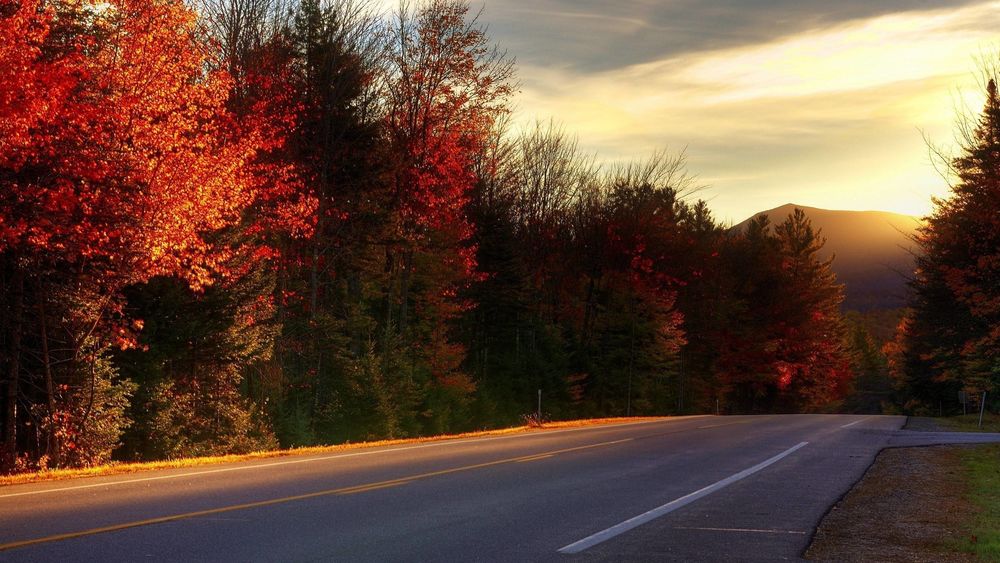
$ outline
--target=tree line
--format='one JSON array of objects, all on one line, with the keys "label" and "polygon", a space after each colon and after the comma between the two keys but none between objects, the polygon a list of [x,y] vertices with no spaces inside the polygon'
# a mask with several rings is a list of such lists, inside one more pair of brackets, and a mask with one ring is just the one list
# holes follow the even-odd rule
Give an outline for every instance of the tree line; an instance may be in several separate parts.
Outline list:
[{"label": "tree line", "polygon": [[156,459],[436,433],[517,424],[533,409],[540,389],[545,417],[820,411],[841,407],[862,361],[839,308],[843,290],[818,252],[824,241],[800,210],[776,225],[761,217],[734,231],[713,218],[680,154],[659,152],[630,163],[598,166],[559,125],[542,122],[515,132],[509,122],[517,88],[514,61],[492,43],[480,21],[463,1],[431,0],[381,16],[350,0],[207,0],[191,7],[175,0],[1,0],[0,16],[0,470],[92,465],[113,459]]}]

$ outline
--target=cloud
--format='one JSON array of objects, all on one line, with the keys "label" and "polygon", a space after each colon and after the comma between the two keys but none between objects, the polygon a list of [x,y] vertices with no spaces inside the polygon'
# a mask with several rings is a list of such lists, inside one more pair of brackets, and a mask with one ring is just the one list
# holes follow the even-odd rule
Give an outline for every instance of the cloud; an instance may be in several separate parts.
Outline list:
[{"label": "cloud", "polygon": [[697,52],[739,47],[769,42],[782,37],[883,15],[926,10],[930,8],[952,8],[970,4],[969,0],[941,0],[937,2],[906,0],[734,0],[550,0],[503,0],[486,3],[486,17],[495,35],[526,64],[569,69],[584,72],[600,72]]},{"label": "cloud", "polygon": [[[921,133],[946,146],[951,139],[956,104],[978,109],[983,101],[975,86],[975,56],[996,47],[1000,36],[993,23],[1000,20],[1000,2],[953,0],[621,0],[496,0],[486,3],[481,22],[489,27],[490,36],[517,58],[522,87],[516,118],[523,123],[554,118],[580,137],[580,146],[606,160],[625,159],[667,147],[687,150],[690,167],[710,188],[701,193],[723,219],[739,220],[753,212],[792,201],[821,207],[886,209],[909,213],[927,213],[930,195],[943,195],[946,186],[931,166]],[[391,11],[397,0],[375,0]],[[472,0],[473,12],[484,6],[482,0]]]},{"label": "cloud", "polygon": [[[552,116],[580,134],[581,144],[609,159],[622,158],[667,146],[687,147],[692,170],[713,187],[705,193],[721,216],[736,220],[753,211],[797,199],[798,203],[841,208],[878,208],[914,213],[926,213],[930,193],[940,194],[944,186],[929,163],[920,129],[936,140],[950,140],[956,86],[973,82],[974,56],[1000,39],[992,24],[1000,15],[1000,3],[987,3],[946,10],[910,11],[838,23],[739,47],[669,53],[655,60],[599,72],[583,71],[571,66],[520,65],[524,85],[519,116],[524,121]],[[974,88],[968,88],[968,108],[982,106]]]}]

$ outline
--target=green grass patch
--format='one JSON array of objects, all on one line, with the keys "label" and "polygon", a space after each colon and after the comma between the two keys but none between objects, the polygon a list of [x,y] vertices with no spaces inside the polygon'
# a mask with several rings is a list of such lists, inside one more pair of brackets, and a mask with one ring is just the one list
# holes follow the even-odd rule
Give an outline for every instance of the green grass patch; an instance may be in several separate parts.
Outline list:
[{"label": "green grass patch", "polygon": [[1000,414],[985,413],[983,419],[983,426],[981,430],[978,426],[979,422],[979,413],[943,418],[934,419],[948,430],[956,431],[975,432],[1000,432]]},{"label": "green grass patch", "polygon": [[969,515],[969,537],[967,549],[986,561],[1000,561],[1000,444],[991,444],[961,451],[962,461],[967,471],[969,501],[980,509],[978,513]]}]

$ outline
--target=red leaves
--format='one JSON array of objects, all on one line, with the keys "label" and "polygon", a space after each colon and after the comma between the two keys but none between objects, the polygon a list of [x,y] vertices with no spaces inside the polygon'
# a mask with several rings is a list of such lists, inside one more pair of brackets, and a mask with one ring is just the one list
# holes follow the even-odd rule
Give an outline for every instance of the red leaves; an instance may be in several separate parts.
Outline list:
[{"label": "red leaves", "polygon": [[6,0],[0,4],[0,95],[0,166],[15,166],[24,162],[32,136],[32,131],[51,123],[59,108],[61,99],[74,84],[70,68],[62,61],[45,61],[41,49],[48,35],[52,17],[52,9],[41,10],[37,0]]},{"label": "red leaves", "polygon": [[[0,27],[0,54],[5,62],[0,71],[0,170],[5,188],[0,196],[0,246],[57,263],[104,262],[114,265],[102,275],[117,275],[119,286],[162,274],[182,274],[194,285],[207,284],[221,260],[202,234],[234,223],[253,196],[245,165],[254,152],[254,138],[235,142],[228,139],[231,122],[224,108],[230,81],[222,74],[205,72],[205,49],[196,40],[194,13],[173,2],[119,0],[98,6],[87,3],[76,9],[93,16],[77,21],[69,48],[54,40],[51,9],[38,13],[36,3],[25,1]],[[71,11],[60,18],[84,17]]]},{"label": "red leaves", "polygon": [[839,309],[842,288],[837,284],[828,264],[817,257],[822,241],[799,210],[771,231],[765,223],[760,230],[749,229],[734,239],[734,254],[748,260],[729,274],[740,282],[733,297],[738,299],[738,314],[731,323],[722,355],[724,381],[734,390],[744,409],[815,410],[843,398],[852,375],[844,325]]},{"label": "red leaves", "polygon": [[471,226],[467,224],[463,208],[468,199],[468,192],[472,187],[474,178],[469,169],[470,156],[463,146],[458,135],[445,131],[435,133],[427,146],[409,146],[411,167],[403,176],[408,188],[401,193],[403,219],[410,223],[415,233],[428,229],[442,229],[458,223],[466,223],[460,226],[457,234],[465,239],[471,235]]}]

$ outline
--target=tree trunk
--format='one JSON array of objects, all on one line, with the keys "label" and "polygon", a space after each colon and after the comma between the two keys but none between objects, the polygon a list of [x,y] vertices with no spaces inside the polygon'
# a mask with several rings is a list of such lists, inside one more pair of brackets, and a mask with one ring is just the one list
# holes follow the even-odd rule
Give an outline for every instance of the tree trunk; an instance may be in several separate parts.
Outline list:
[{"label": "tree trunk", "polygon": [[383,366],[387,368],[389,359],[390,344],[392,333],[393,292],[395,277],[395,256],[388,244],[385,251],[386,257],[385,269],[386,279],[386,285],[384,295],[384,313],[383,336],[382,348],[383,356]]},{"label": "tree trunk", "polygon": [[401,295],[400,318],[399,322],[400,328],[400,334],[405,338],[408,320],[408,298],[414,250],[411,248],[406,251],[403,267],[401,274]]},{"label": "tree trunk", "polygon": [[592,275],[587,277],[589,277],[584,307],[584,315],[581,340],[585,345],[589,344],[590,340],[593,306],[593,301],[595,290],[595,276]]},{"label": "tree trunk", "polygon": [[17,454],[17,404],[22,336],[23,309],[24,303],[24,281],[23,274],[15,264],[11,284],[11,304],[9,325],[9,351],[4,420],[3,445],[4,453],[14,458]]},{"label": "tree trunk", "polygon": [[51,358],[49,348],[45,302],[48,294],[40,283],[37,299],[37,305],[39,317],[39,326],[41,342],[42,360],[44,373],[48,412],[49,426],[46,438],[46,455],[49,460],[49,467],[58,467],[60,462],[60,449],[55,418],[56,408],[55,390],[51,366]]},{"label": "tree trunk", "polygon": [[357,359],[361,357],[363,350],[363,338],[358,317],[362,301],[362,295],[360,275],[356,270],[349,270],[347,278],[347,323],[350,342],[350,352],[352,358]]},{"label": "tree trunk", "polygon": [[321,249],[321,245],[324,241],[323,236],[325,208],[323,204],[325,197],[320,199],[320,203],[317,220],[316,231],[311,242],[309,299],[310,309],[310,321],[315,322],[317,316],[319,293],[320,278],[319,271],[319,265],[322,254]]},{"label": "tree trunk", "polygon": [[635,357],[635,344],[636,322],[635,299],[633,292],[630,286],[629,293],[629,311],[630,321],[629,344],[629,353],[627,365],[627,395],[626,416],[631,416],[632,412],[632,385],[633,369]]},{"label": "tree trunk", "polygon": [[309,298],[310,308],[310,320],[314,322],[317,316],[318,300],[319,272],[318,274],[319,253],[318,248],[314,245],[311,258],[310,273],[310,294]]}]

